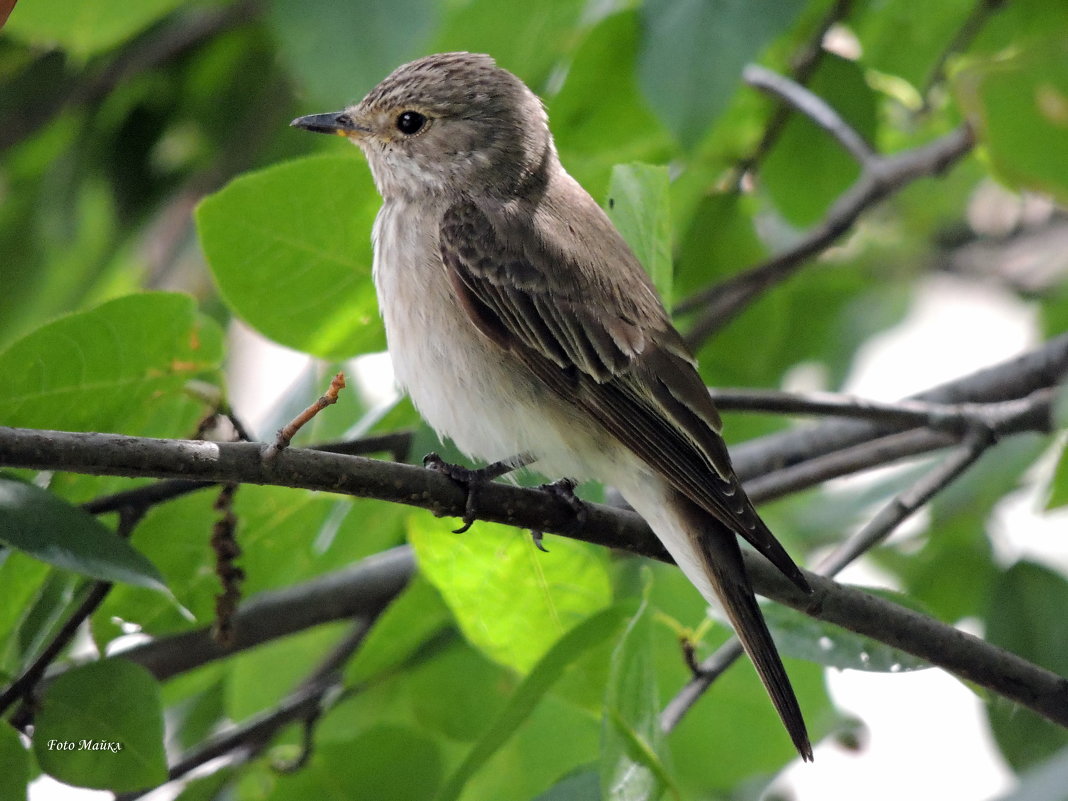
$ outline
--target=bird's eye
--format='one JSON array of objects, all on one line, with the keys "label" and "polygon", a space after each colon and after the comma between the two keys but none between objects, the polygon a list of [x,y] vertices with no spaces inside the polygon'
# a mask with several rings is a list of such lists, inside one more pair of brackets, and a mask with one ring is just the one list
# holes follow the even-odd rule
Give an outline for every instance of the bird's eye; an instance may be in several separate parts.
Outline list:
[{"label": "bird's eye", "polygon": [[419,132],[427,122],[426,116],[416,111],[407,110],[400,113],[396,119],[396,128],[402,133],[410,136]]}]

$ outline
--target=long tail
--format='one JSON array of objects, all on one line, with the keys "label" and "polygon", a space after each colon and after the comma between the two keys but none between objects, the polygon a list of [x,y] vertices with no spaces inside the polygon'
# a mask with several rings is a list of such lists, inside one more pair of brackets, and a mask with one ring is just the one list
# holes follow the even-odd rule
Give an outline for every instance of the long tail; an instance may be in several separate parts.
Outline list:
[{"label": "long tail", "polygon": [[736,535],[710,514],[679,494],[669,491],[667,501],[661,496],[658,509],[641,502],[651,500],[648,496],[636,499],[644,509],[628,498],[637,511],[642,514],[687,576],[710,602],[718,603],[725,611],[742,645],[752,662],[800,756],[807,762],[814,758],[803,715],[786,672],[756,600],[744,563]]}]

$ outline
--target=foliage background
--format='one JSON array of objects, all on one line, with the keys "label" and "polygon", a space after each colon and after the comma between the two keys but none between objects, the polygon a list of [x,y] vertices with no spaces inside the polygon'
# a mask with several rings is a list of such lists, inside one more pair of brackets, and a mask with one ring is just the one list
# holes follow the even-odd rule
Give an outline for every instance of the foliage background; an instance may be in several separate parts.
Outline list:
[{"label": "foliage background", "polygon": [[[807,83],[882,153],[917,147],[970,119],[979,129],[981,147],[936,180],[921,180],[866,215],[849,237],[785,286],[768,292],[699,351],[702,373],[716,386],[780,387],[804,370],[829,390],[842,386],[863,343],[902,319],[913,297],[936,273],[1000,288],[1033,305],[1039,339],[1064,332],[1068,309],[1063,256],[1064,214],[1040,197],[1068,198],[1068,8],[1060,0],[842,1],[649,0],[636,2],[450,0],[214,2],[22,0],[0,37],[0,425],[188,438],[240,370],[225,334],[237,319],[278,343],[321,359],[253,429],[262,439],[317,395],[339,362],[385,347],[370,281],[370,227],[379,202],[359,154],[337,141],[289,130],[289,119],[355,101],[400,62],[451,48],[488,52],[544,96],[563,162],[596,198],[620,200],[616,220],[642,249],[666,297],[682,299],[789,246],[822,220],[859,167],[826,133],[795,115],[776,128],[774,103],[740,84],[741,67],[755,60],[785,74],[805,64]],[[656,735],[655,712],[688,678],[676,639],[696,631],[702,656],[727,636],[673,568],[646,566],[555,536],[539,555],[520,532],[483,523],[459,540],[426,512],[281,488],[242,486],[234,499],[246,596],[295,585],[408,541],[422,571],[339,670],[344,692],[319,719],[308,764],[288,775],[274,768],[300,751],[296,724],[181,791],[183,800],[321,798],[641,798],[665,791],[681,798],[754,797],[793,755],[749,667],[731,669],[670,737]],[[0,796],[15,799],[40,771],[76,785],[132,792],[164,781],[164,765],[221,730],[273,710],[349,635],[349,624],[333,623],[216,661],[160,684],[118,659],[68,672],[46,690],[30,752],[7,723],[0,725]],[[78,537],[96,525],[72,505],[131,485],[124,479],[7,473],[48,487],[7,503],[0,580],[0,672],[18,676],[88,592],[86,574],[116,581],[78,645],[107,655],[131,631],[163,638],[211,623],[218,586],[209,545],[216,491],[200,492],[150,509],[132,540],[155,570],[123,552],[93,573],[90,548],[62,566],[44,562],[40,510],[60,516],[53,529]],[[1068,583],[1055,569],[998,558],[991,512],[1019,483],[1050,480],[1031,468],[1056,440],[1037,436],[1013,438],[935,503],[921,531],[876,551],[874,562],[919,605],[946,622],[966,620],[1016,653],[1068,674],[1063,619]],[[906,480],[896,474],[858,490],[813,490],[766,507],[767,519],[804,563],[857,526]],[[303,435],[309,441],[413,430],[409,458],[439,447],[405,400],[381,406],[382,386],[350,390]],[[990,698],[991,730],[1009,766],[1025,772],[1064,755],[1066,732]],[[833,710],[817,663],[791,659],[788,666],[815,736],[849,738],[856,725]],[[130,745],[120,757],[64,755],[41,743],[105,730]],[[731,414],[726,427],[734,443],[790,425],[783,417]],[[784,652],[811,653],[807,635],[781,625]],[[1051,503],[1068,501],[1068,473],[1062,460]],[[828,49],[805,55],[831,18]],[[616,785],[620,765],[636,767],[639,779]]]}]

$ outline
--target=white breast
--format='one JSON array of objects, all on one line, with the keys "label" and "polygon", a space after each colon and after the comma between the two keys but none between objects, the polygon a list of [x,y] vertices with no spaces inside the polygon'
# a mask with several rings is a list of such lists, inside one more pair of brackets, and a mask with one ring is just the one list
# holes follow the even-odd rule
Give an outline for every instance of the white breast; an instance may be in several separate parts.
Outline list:
[{"label": "white breast", "polygon": [[440,212],[417,211],[414,205],[395,200],[383,206],[374,226],[375,259],[373,272],[395,375],[422,416],[439,434],[448,437],[470,458],[490,462],[528,452],[572,450],[545,419],[546,393],[509,362],[511,357],[478,331],[457,302],[439,254],[438,239]]}]

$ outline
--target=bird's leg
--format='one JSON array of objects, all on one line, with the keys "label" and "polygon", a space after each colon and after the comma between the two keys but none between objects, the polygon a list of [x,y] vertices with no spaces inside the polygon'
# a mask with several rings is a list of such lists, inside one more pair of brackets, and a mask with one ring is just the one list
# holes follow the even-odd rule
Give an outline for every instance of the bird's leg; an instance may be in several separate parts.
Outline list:
[{"label": "bird's leg", "polygon": [[474,469],[446,462],[436,453],[428,453],[423,460],[424,467],[447,476],[460,486],[466,492],[465,511],[462,519],[463,525],[453,533],[464,533],[470,528],[477,516],[477,494],[479,487],[515,470],[530,464],[536,460],[530,454],[522,453],[508,459],[498,461],[478,469]]},{"label": "bird's leg", "polygon": [[[574,514],[574,525],[579,526],[585,523],[588,516],[587,509],[583,501],[576,496],[574,492],[578,482],[574,479],[565,477],[553,482],[540,485],[541,490],[565,503]],[[530,533],[535,546],[541,551],[548,552],[542,543],[543,531],[532,529]]]}]

